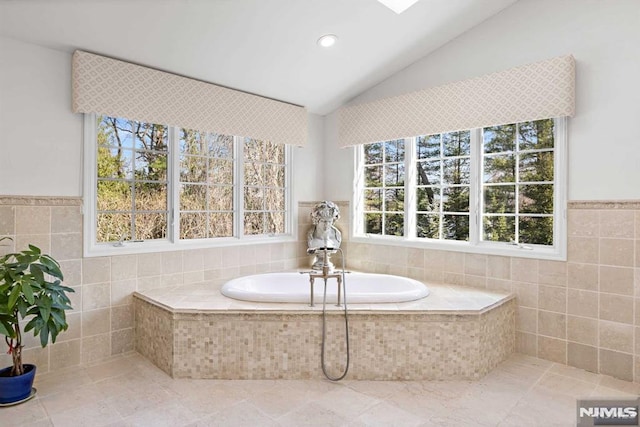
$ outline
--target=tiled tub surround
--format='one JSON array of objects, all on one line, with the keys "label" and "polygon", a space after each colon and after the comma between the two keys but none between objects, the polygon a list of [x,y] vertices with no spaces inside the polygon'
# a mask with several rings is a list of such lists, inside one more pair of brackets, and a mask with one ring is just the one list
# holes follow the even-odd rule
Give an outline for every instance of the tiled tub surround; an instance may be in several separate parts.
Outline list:
[{"label": "tiled tub surround", "polygon": [[360,270],[401,275],[431,282],[463,285],[478,288],[513,292],[516,296],[516,351],[533,356],[630,381],[640,382],[640,201],[575,201],[568,204],[568,256],[566,262],[429,250],[392,246],[349,243],[348,267]]},{"label": "tiled tub surround", "polygon": [[[134,294],[136,337],[136,350],[175,378],[256,379],[306,379],[322,377],[320,354],[321,344],[321,307],[292,303],[248,303],[223,297],[215,286],[192,285],[168,289],[160,289]],[[348,375],[350,379],[375,380],[479,379],[514,352],[515,326],[515,303],[512,295],[451,286],[429,285],[431,296],[418,301],[393,304],[350,304],[349,324],[351,363]],[[331,375],[339,375],[344,366],[345,349],[343,311],[334,305],[328,305],[327,326],[326,365]],[[301,287],[307,285],[301,276]]]},{"label": "tiled tub surround", "polygon": [[[348,242],[348,204],[338,203],[343,216],[336,224],[342,230],[348,268],[370,272],[398,274],[429,282],[454,284],[513,292],[516,296],[516,351],[595,372],[640,382],[640,200],[570,202],[568,206],[568,260],[564,262],[470,254]],[[24,196],[0,196],[0,236],[13,236],[17,249],[35,243],[61,261],[67,284],[77,291],[72,296],[74,309],[69,315],[70,329],[59,336],[57,343],[41,349],[37,341],[28,337],[25,360],[38,364],[38,372],[90,363],[134,350],[132,292],[160,286],[207,282],[222,282],[227,279],[257,273],[288,270],[308,266],[311,259],[305,255],[306,235],[310,225],[309,215],[315,202],[298,202],[298,242],[160,253],[82,259],[82,198]],[[0,354],[0,365],[10,365],[9,355]],[[0,253],[15,249],[0,246]]]}]

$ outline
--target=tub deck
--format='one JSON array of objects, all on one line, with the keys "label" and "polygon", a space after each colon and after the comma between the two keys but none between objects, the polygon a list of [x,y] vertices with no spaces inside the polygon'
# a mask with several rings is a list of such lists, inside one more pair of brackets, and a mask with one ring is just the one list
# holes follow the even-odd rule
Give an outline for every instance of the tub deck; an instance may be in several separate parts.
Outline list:
[{"label": "tub deck", "polygon": [[[226,297],[220,293],[220,287],[212,284],[195,284],[162,288],[136,292],[135,296],[156,305],[161,306],[173,312],[188,313],[206,311],[229,311],[254,312],[258,311],[311,312],[322,310],[322,300],[316,297],[315,301],[316,307],[310,307],[308,303],[267,303],[243,301]],[[400,303],[380,303],[374,304],[350,303],[347,298],[349,312],[361,311],[438,312],[448,313],[455,312],[479,312],[489,309],[493,306],[511,298],[510,294],[493,291],[450,285],[426,284],[432,294],[419,300]],[[343,309],[328,303],[326,308],[333,311]],[[308,284],[304,281],[302,287],[308,290]],[[318,282],[315,287],[323,287],[322,283]]]},{"label": "tub deck", "polygon": [[[134,293],[136,349],[171,376],[178,378],[255,379],[297,379],[322,378],[320,359],[322,304],[317,301],[315,307],[300,303],[262,303],[233,300],[220,294],[219,287],[210,283],[158,289]],[[515,350],[515,303],[513,295],[492,291],[429,283],[430,295],[424,299],[401,303],[367,304],[349,304],[349,328],[351,344],[351,364],[347,379],[388,380],[455,379],[479,379]],[[343,309],[327,303],[327,364],[331,373],[338,374],[343,368],[345,355]]]}]

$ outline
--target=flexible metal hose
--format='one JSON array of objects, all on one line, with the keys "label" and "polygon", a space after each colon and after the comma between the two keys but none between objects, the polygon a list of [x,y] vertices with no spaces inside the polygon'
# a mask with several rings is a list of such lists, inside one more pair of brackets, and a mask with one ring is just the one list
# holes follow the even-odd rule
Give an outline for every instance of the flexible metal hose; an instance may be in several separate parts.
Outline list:
[{"label": "flexible metal hose", "polygon": [[350,360],[349,330],[348,321],[347,297],[346,288],[345,261],[344,253],[341,248],[337,248],[341,255],[342,275],[342,291],[344,308],[345,330],[346,354],[346,364],[344,372],[339,377],[332,377],[327,372],[325,364],[325,352],[326,330],[326,305],[327,283],[327,277],[324,278],[324,292],[323,299],[322,322],[322,337],[321,362],[322,370],[326,378],[332,381],[338,381],[344,378],[347,374],[349,368]]}]

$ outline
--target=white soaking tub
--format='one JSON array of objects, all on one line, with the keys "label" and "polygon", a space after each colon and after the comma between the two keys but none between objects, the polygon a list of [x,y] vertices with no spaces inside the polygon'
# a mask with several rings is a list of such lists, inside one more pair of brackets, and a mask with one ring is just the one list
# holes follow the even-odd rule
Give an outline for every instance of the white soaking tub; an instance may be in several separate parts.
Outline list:
[{"label": "white soaking tub", "polygon": [[[223,285],[221,291],[224,296],[239,300],[259,302],[283,302],[298,303],[310,301],[310,285],[309,274],[297,272],[283,272],[261,274],[242,277],[231,280]],[[394,303],[418,300],[429,295],[429,289],[422,283],[416,280],[404,277],[389,275],[352,272],[345,275],[346,285],[347,303]],[[327,302],[335,303],[337,298],[337,282],[336,278],[329,278],[327,284]],[[314,297],[316,303],[321,303],[324,291],[324,283],[323,279],[315,278]]]}]

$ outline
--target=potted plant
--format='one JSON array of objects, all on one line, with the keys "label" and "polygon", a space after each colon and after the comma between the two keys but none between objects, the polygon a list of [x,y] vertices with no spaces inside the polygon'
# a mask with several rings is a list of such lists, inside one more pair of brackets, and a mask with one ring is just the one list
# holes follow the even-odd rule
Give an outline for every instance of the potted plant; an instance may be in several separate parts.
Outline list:
[{"label": "potted plant", "polygon": [[35,365],[23,364],[22,359],[23,338],[20,323],[24,320],[24,332],[33,331],[34,336],[40,336],[40,343],[44,349],[50,340],[54,343],[59,333],[67,329],[65,310],[71,309],[70,301],[66,293],[75,291],[61,284],[63,277],[59,263],[50,256],[42,253],[38,247],[29,244],[29,249],[14,253],[10,253],[0,257],[0,331],[5,337],[14,365],[0,370],[0,404],[10,404],[23,401],[31,397],[35,391],[32,387],[36,369]]}]

